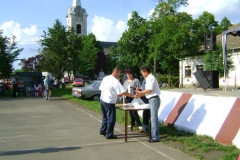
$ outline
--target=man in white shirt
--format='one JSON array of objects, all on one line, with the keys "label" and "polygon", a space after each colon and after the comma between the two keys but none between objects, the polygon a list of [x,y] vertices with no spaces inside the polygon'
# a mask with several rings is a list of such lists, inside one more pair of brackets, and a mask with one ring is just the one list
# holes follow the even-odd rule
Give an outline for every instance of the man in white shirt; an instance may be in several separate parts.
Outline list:
[{"label": "man in white shirt", "polygon": [[127,92],[126,93],[122,86],[118,79],[120,79],[119,78],[121,71],[119,68],[114,68],[111,75],[104,77],[101,84],[99,88],[101,91],[100,101],[103,119],[102,117],[102,125],[100,129],[100,135],[104,135],[106,138],[107,139],[115,139],[118,137],[113,134],[114,132],[114,128],[116,120],[116,109],[115,105],[117,101],[117,96],[121,94],[122,95],[128,96],[130,97],[134,97],[134,95]]},{"label": "man in white shirt", "polygon": [[149,102],[151,118],[151,133],[152,139],[147,142],[158,142],[160,141],[159,134],[159,127],[158,114],[158,110],[160,106],[160,102],[161,102],[159,95],[160,95],[160,89],[158,83],[158,82],[155,77],[151,74],[150,69],[149,67],[142,67],[141,70],[142,76],[145,78],[146,82],[145,86],[145,90],[142,91],[136,90],[137,96],[138,97],[146,96]]}]

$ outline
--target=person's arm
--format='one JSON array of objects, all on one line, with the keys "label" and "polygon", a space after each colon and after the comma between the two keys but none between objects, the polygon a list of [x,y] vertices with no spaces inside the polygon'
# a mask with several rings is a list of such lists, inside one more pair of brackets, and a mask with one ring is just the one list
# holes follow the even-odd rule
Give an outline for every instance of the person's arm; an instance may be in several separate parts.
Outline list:
[{"label": "person's arm", "polygon": [[126,91],[127,92],[123,92],[122,95],[134,98],[134,94],[131,94]]}]

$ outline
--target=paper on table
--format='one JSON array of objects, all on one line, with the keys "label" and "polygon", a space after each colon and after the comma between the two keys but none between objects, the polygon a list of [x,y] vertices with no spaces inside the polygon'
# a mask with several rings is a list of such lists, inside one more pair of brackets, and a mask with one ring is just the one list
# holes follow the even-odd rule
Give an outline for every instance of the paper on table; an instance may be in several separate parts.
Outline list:
[{"label": "paper on table", "polygon": [[149,104],[145,104],[142,100],[141,98],[134,98],[131,103],[130,105],[135,107],[133,108],[137,108],[142,109],[147,108],[145,109],[149,108]]}]

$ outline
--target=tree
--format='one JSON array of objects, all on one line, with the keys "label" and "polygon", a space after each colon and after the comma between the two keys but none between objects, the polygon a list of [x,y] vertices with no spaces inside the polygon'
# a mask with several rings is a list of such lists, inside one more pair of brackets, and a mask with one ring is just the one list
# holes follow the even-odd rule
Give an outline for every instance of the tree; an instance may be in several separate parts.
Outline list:
[{"label": "tree", "polygon": [[151,30],[153,35],[149,42],[149,46],[151,51],[150,57],[155,58],[161,65],[162,70],[166,72],[169,76],[168,84],[170,83],[172,75],[178,74],[178,61],[184,58],[185,56],[190,55],[194,56],[194,53],[197,53],[200,48],[200,43],[199,45],[198,37],[193,32],[193,21],[191,15],[184,12],[177,12],[176,9],[181,5],[185,5],[187,1],[170,1],[159,3],[155,9],[151,19],[152,26]]},{"label": "tree", "polygon": [[217,30],[217,33],[220,34],[224,31],[228,30],[229,27],[233,25],[232,24],[230,21],[231,20],[228,20],[225,16],[221,21],[219,25],[216,30]]},{"label": "tree", "polygon": [[215,19],[214,15],[206,11],[204,11],[202,15],[201,15],[196,19],[194,21],[194,26],[193,33],[197,34],[199,39],[202,44],[204,43],[204,35],[207,33],[215,33],[216,35],[219,34],[218,31],[218,26],[219,26],[217,21]]},{"label": "tree", "polygon": [[69,64],[69,60],[68,51],[66,46],[68,46],[68,34],[65,28],[66,27],[62,25],[59,20],[56,20],[54,26],[53,24],[53,28],[48,28],[48,32],[45,32],[44,36],[42,36],[41,42],[42,50],[41,50],[43,57],[42,65],[45,70],[51,73],[59,80],[63,77],[64,73],[67,69]]},{"label": "tree", "polygon": [[4,38],[3,33],[3,31],[0,30],[0,77],[5,78],[11,77],[10,76],[13,71],[13,63],[23,49],[19,49],[15,46],[17,45],[15,41],[15,37],[12,38],[12,39],[5,36]]},{"label": "tree", "polygon": [[21,59],[21,63],[20,63],[22,66],[22,70],[26,72],[32,72],[41,71],[42,69],[41,63],[43,56],[40,54],[37,55],[32,57],[31,57],[27,59]]},{"label": "tree", "polygon": [[83,49],[81,51],[80,50],[78,55],[80,59],[79,72],[80,70],[83,75],[91,76],[90,77],[94,76],[94,74],[95,62],[97,58],[97,54],[102,48],[99,41],[97,41],[95,35],[91,33],[91,34],[88,35],[83,37]]},{"label": "tree", "polygon": [[104,51],[100,50],[101,51],[97,52],[97,57],[95,61],[94,74],[98,76],[100,71],[104,71],[105,74],[107,72],[108,62],[107,56],[105,55]]},{"label": "tree", "polygon": [[[219,42],[216,46],[217,49],[214,51],[207,51],[204,56],[203,59],[204,66],[204,70],[215,70],[219,71],[219,75],[222,76],[224,75],[223,57],[222,53],[223,53],[221,44]],[[232,60],[231,57],[231,53],[229,49],[227,56],[227,72],[228,72],[233,69],[234,69],[234,65]]]},{"label": "tree", "polygon": [[123,69],[130,68],[132,69],[134,73],[138,73],[137,77],[138,76],[140,75],[139,70],[139,68],[142,66],[147,64],[145,63],[148,58],[149,52],[148,41],[151,35],[151,33],[149,29],[149,23],[147,23],[147,20],[139,16],[139,15],[135,10],[132,14],[132,16],[128,21],[128,30],[123,33],[122,36],[118,42],[118,50],[119,56],[120,54],[119,60],[117,63],[118,66]]},{"label": "tree", "polygon": [[79,66],[81,63],[81,59],[83,58],[79,56],[79,51],[83,49],[83,37],[81,34],[80,36],[76,34],[75,33],[73,27],[68,33],[68,44],[66,46],[67,51],[68,55],[68,62],[69,60],[66,70],[68,72],[68,76],[70,76],[71,72],[75,77],[76,74],[79,70]]}]

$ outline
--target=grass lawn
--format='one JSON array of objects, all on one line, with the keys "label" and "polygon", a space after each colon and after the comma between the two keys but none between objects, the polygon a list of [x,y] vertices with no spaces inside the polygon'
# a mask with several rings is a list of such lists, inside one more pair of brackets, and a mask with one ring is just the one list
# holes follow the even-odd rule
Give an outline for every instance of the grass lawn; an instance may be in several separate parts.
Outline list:
[{"label": "grass lawn", "polygon": [[[239,154],[240,154],[240,150],[234,146],[224,145],[222,145],[216,142],[213,138],[206,136],[201,136],[177,130],[173,127],[160,124],[159,126],[161,138],[161,142],[174,148],[176,148],[195,158],[199,160],[236,160]],[[56,89],[55,87],[52,92],[53,97],[57,96],[67,98],[67,99],[78,103],[85,107],[95,111],[99,113],[100,115],[101,111],[99,102],[79,99],[75,98],[71,96],[71,86],[64,88]],[[117,122],[123,124],[124,124],[124,112],[117,110]],[[11,97],[11,91],[10,93],[0,97]]]}]

